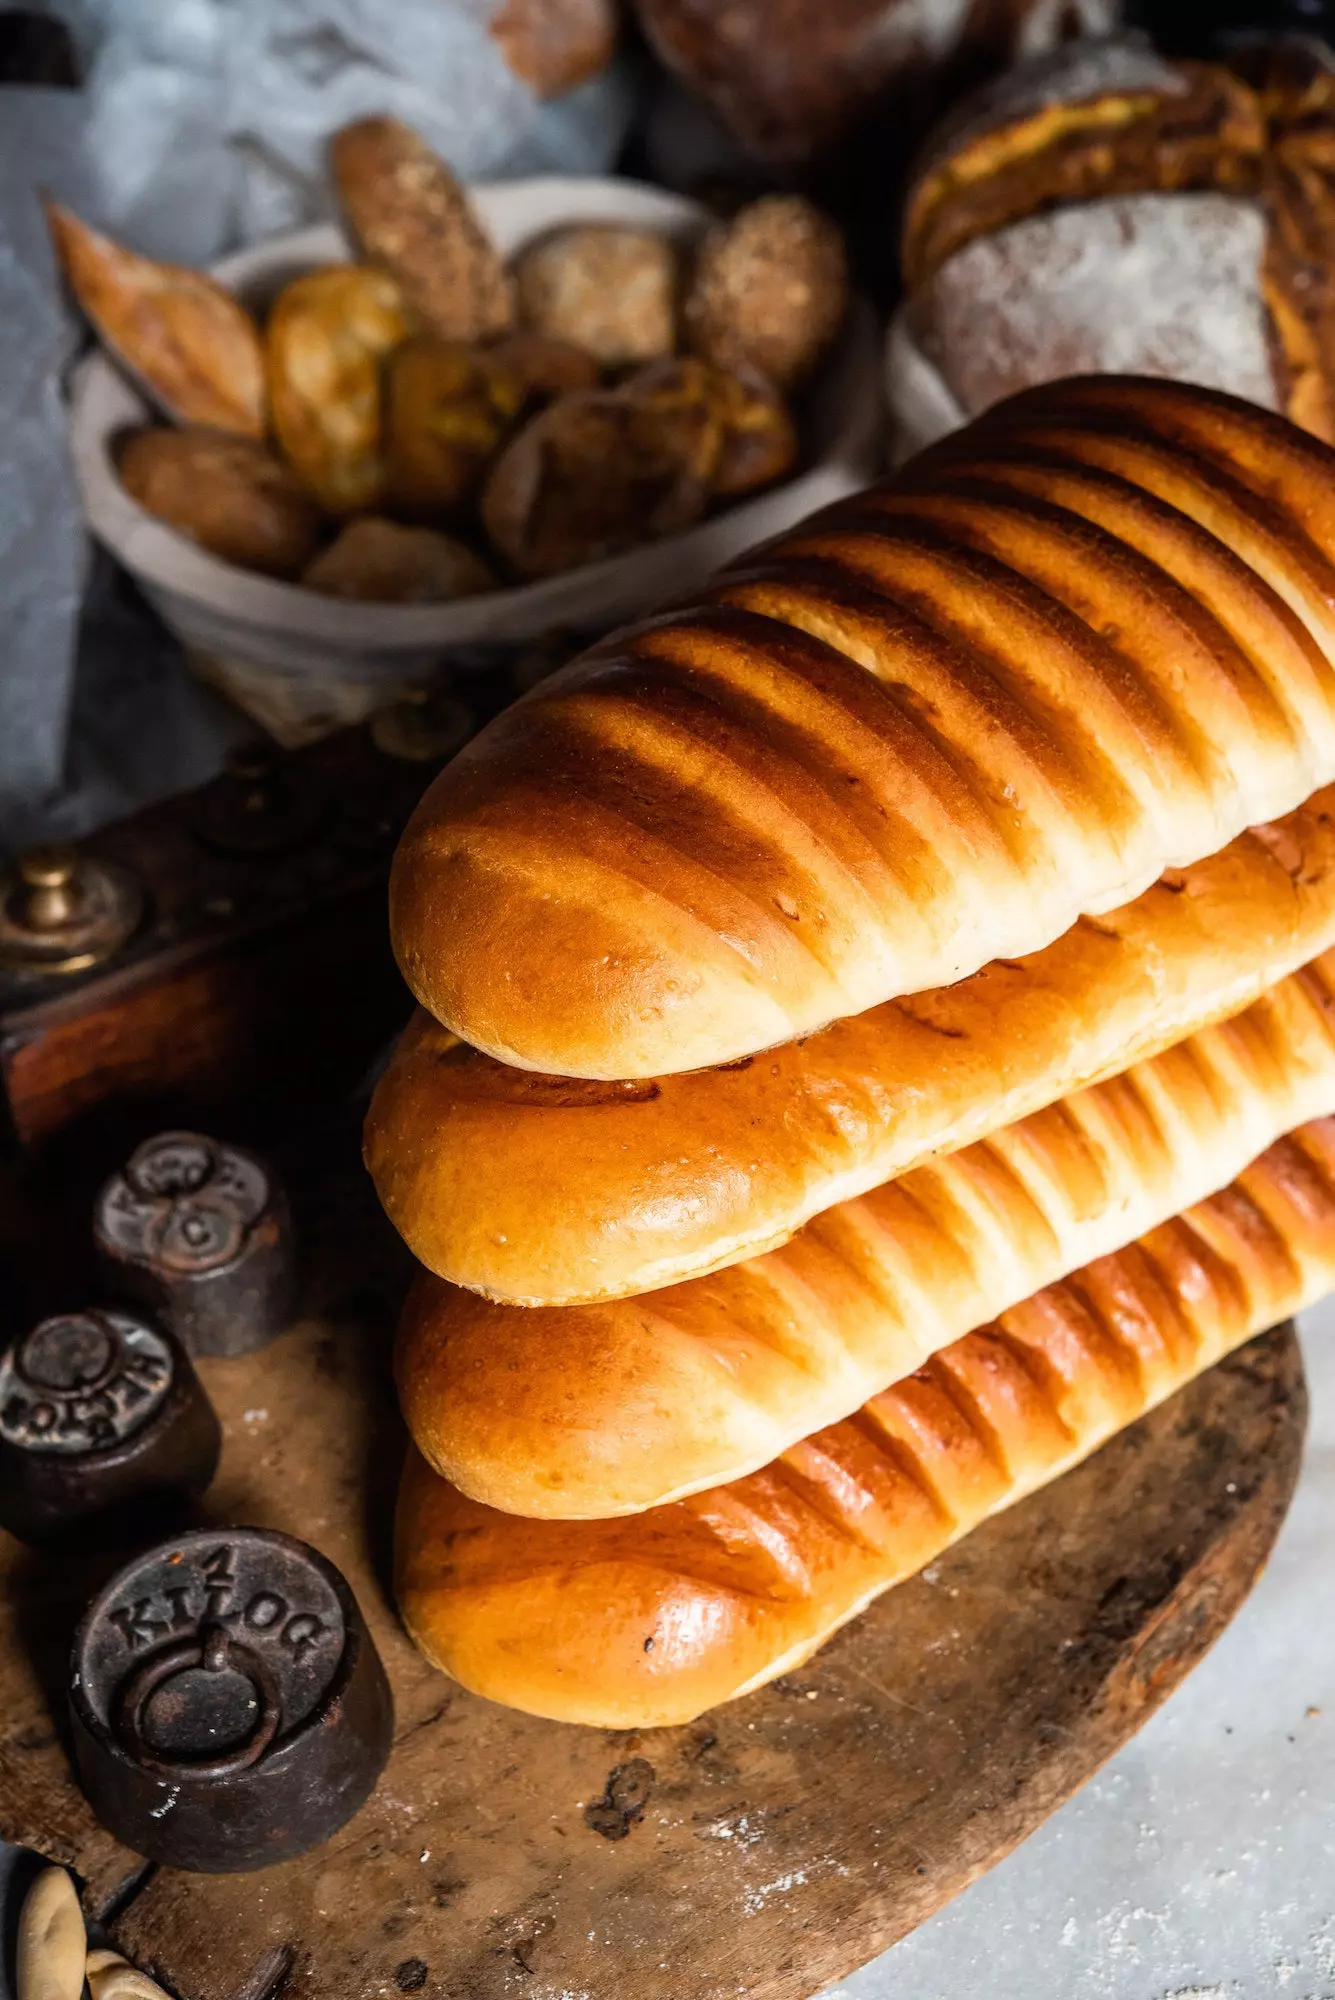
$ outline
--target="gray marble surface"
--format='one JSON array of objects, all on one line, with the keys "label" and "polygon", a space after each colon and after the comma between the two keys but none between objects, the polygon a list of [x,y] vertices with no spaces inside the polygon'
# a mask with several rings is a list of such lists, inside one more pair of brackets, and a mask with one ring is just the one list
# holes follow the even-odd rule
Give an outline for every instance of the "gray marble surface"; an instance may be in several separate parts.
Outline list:
[{"label": "gray marble surface", "polygon": [[824,2000],[1335,2000],[1335,1302],[1332,1298],[1302,1321],[1312,1407],[1304,1473],[1274,1557],[1242,1612],[1204,1662],[1138,1736],[1022,1848],[900,1945],[827,1993]]}]

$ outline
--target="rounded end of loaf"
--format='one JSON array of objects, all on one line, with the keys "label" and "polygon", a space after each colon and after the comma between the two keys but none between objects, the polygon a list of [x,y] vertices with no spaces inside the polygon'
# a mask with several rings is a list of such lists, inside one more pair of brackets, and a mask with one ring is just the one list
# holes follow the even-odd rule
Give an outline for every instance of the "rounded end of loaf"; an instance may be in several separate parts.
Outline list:
[{"label": "rounded end of loaf", "polygon": [[823,1012],[796,1023],[744,955],[702,924],[673,892],[654,837],[595,801],[601,774],[589,769],[590,797],[580,797],[569,766],[590,760],[560,757],[560,717],[552,728],[546,789],[526,775],[529,747],[559,696],[563,672],[490,724],[445,768],[419,803],[396,852],[390,878],[390,937],[403,978],[423,1008],[473,1047],[514,1068],[613,1082],[702,1068],[784,1040],[840,1010],[825,992]]},{"label": "rounded end of loaf", "polygon": [[691,1538],[691,1526],[666,1510],[647,1525],[632,1552],[608,1536],[605,1550],[586,1540],[574,1562],[558,1524],[505,1517],[464,1497],[411,1450],[401,1486],[396,1523],[395,1588],[400,1614],[411,1638],[428,1660],[474,1693],[548,1719],[618,1729],[682,1724],[739,1693],[764,1665],[764,1648],[747,1594],[745,1567],[730,1584],[718,1551],[713,1551],[714,1576],[683,1573],[680,1543]]},{"label": "rounded end of loaf", "polygon": [[[715,1339],[699,1337],[709,1301],[694,1300],[681,1329],[655,1303],[663,1294],[586,1307],[527,1308],[496,1304],[421,1272],[407,1295],[396,1346],[395,1375],[404,1418],[419,1450],[434,1469],[476,1501],[505,1513],[540,1519],[580,1520],[638,1514],[771,1458],[776,1447],[776,1408],[800,1428],[800,1407],[811,1388],[809,1373],[719,1313]],[[837,1383],[822,1386],[824,1396],[839,1395]]]},{"label": "rounded end of loaf", "polygon": [[774,1247],[802,1221],[813,1166],[792,1130],[793,1071],[801,1066],[801,1049],[791,1043],[753,1073],[735,1068],[676,1079],[604,1081],[513,1069],[477,1052],[420,1009],[398,1042],[372,1096],[364,1131],[364,1159],[386,1213],[420,1263],[436,1275],[492,1300],[530,1307],[589,1303],[658,1289]]}]

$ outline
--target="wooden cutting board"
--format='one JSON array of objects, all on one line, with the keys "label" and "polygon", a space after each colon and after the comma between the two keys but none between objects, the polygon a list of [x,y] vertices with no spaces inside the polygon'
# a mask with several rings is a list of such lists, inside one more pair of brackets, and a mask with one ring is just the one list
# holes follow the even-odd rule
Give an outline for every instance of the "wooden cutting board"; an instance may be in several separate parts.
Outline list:
[{"label": "wooden cutting board", "polygon": [[804,2000],[897,1940],[1025,1837],[1142,1724],[1229,1622],[1269,1554],[1296,1480],[1306,1413],[1301,1361],[1291,1328],[1265,1334],[1058,1483],[991,1523],[846,1629],[807,1668],[686,1728],[635,1733],[584,1730],[517,1715],[468,1695],[426,1666],[399,1631],[385,1591],[392,1498],[402,1441],[388,1379],[388,1341],[407,1268],[357,1177],[348,1171],[306,1192],[312,1316],[260,1355],[202,1365],[228,1437],[209,1518],[279,1527],[311,1540],[345,1570],[367,1615],[394,1684],[399,1728],[393,1758],[371,1803],[321,1851],[258,1875],[208,1878],[149,1868],[96,1826],[73,1785],[63,1747],[63,1666],[69,1635],[96,1572],[40,1560],[0,1537],[0,1833],[72,1865],[118,1945],[185,2000],[374,2000],[414,1992],[444,2000]]}]

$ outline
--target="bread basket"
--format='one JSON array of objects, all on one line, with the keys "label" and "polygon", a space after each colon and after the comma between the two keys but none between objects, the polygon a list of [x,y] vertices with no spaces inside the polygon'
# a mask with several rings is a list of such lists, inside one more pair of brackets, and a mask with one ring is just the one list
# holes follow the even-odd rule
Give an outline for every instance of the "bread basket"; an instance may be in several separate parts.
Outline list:
[{"label": "bread basket", "polygon": [[[300,743],[358,719],[451,662],[461,668],[484,663],[490,647],[521,644],[553,631],[594,634],[690,589],[721,563],[866,482],[876,468],[881,422],[877,335],[870,308],[858,300],[811,393],[804,469],[797,476],[680,534],[546,580],[443,604],[352,603],[233,568],[169,528],[140,507],[121,486],[111,456],[117,435],[153,414],[141,391],[100,351],[82,361],[72,382],[72,450],[91,529],[130,572],[185,648],[192,664],[286,744]],[[546,177],[477,186],[472,192],[479,215],[506,257],[533,237],[568,222],[605,221],[649,227],[688,242],[708,220],[702,207],[686,198],[627,180],[595,177]],[[302,270],[350,256],[349,244],[337,226],[326,223],[249,248],[212,267],[220,281],[259,306]]]}]

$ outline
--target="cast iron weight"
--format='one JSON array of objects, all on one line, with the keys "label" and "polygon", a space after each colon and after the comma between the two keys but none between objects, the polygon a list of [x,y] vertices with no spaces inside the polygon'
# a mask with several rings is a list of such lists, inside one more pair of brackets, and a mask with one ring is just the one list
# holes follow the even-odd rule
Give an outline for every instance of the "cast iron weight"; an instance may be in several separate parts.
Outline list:
[{"label": "cast iron weight", "polygon": [[106,1281],[114,1292],[145,1307],[169,1326],[189,1354],[235,1355],[263,1346],[286,1328],[293,1318],[296,1271],[288,1200],[269,1166],[253,1152],[191,1132],[165,1132],[145,1141],[101,1190],[94,1206],[93,1233]]},{"label": "cast iron weight", "polygon": [[0,1355],[0,1523],[21,1540],[34,1545],[107,1545],[181,1520],[191,1500],[205,1491],[217,1466],[221,1440],[219,1422],[185,1353],[171,1335],[129,1311],[95,1309],[45,1319]]},{"label": "cast iron weight", "polygon": [[200,1872],[245,1871],[295,1857],[333,1835],[369,1796],[389,1755],[394,1719],[387,1679],[355,1600],[339,1571],[307,1544],[271,1530],[221,1527],[163,1543],[124,1568],[91,1603],[74,1642],[70,1680],[70,1708],[79,1780],[99,1820],[124,1843],[159,1863]]}]

